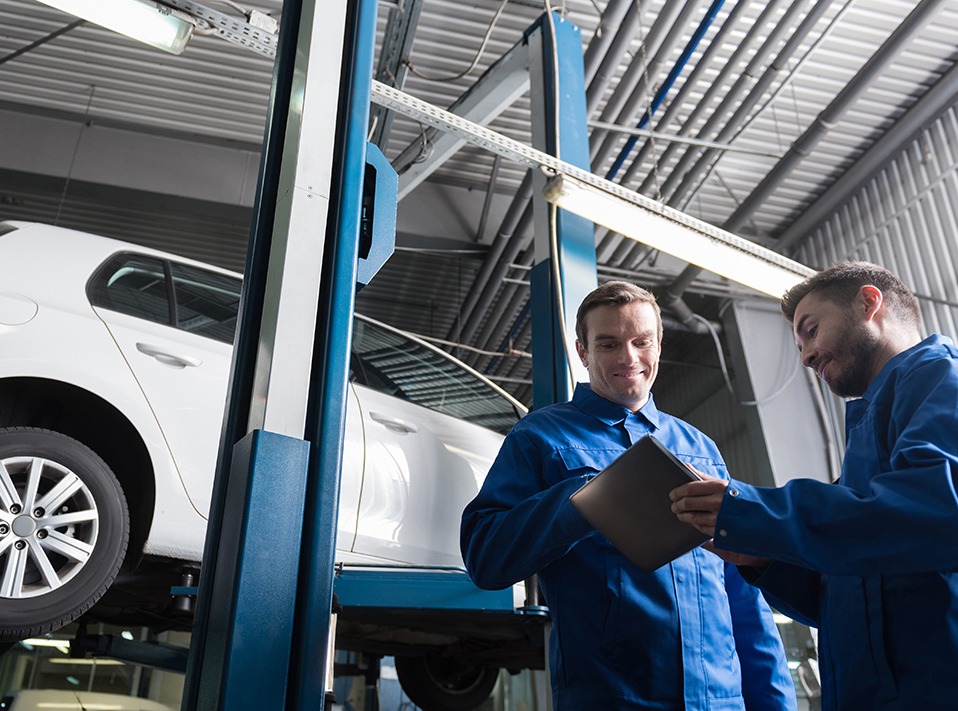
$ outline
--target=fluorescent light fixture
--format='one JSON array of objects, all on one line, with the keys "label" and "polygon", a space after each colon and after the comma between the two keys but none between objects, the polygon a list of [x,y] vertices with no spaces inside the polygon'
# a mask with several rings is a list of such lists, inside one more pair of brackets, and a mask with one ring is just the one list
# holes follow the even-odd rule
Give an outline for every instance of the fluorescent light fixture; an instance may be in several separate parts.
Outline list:
[{"label": "fluorescent light fixture", "polygon": [[38,0],[62,11],[173,54],[181,54],[193,33],[194,25],[186,15],[178,12],[169,7],[145,0]]},{"label": "fluorescent light fixture", "polygon": [[560,173],[550,180],[543,192],[544,198],[550,203],[660,251],[778,299],[790,288],[815,273],[812,269],[754,243],[684,214],[608,181],[596,180],[603,188]]},{"label": "fluorescent light fixture", "polygon": [[28,638],[20,641],[20,643],[29,649],[37,647],[52,647],[57,649],[64,654],[68,654],[70,647],[70,641],[65,639],[45,638]]}]

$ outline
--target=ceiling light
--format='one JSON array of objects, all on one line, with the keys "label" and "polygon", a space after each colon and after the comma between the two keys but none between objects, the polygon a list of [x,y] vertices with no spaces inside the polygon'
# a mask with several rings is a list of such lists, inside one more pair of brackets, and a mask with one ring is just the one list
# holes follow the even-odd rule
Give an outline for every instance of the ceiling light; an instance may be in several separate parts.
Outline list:
[{"label": "ceiling light", "polygon": [[543,192],[544,199],[559,207],[660,251],[773,297],[780,298],[785,291],[815,273],[812,269],[752,242],[710,225],[611,183],[604,189],[560,173],[551,179]]},{"label": "ceiling light", "polygon": [[181,54],[192,34],[195,25],[186,15],[166,6],[146,0],[38,0],[65,12],[168,52],[175,54]]}]

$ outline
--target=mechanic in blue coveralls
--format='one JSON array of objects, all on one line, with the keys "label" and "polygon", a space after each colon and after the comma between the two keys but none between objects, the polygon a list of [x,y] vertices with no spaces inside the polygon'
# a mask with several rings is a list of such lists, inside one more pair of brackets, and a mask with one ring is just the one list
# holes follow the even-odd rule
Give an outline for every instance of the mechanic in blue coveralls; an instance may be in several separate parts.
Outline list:
[{"label": "mechanic in blue coveralls", "polygon": [[673,511],[714,538],[715,552],[743,565],[741,571],[767,594],[773,605],[806,624],[819,628],[822,705],[826,711],[870,710],[935,711],[958,708],[958,370],[958,351],[949,339],[936,334],[922,340],[918,302],[897,276],[874,264],[854,262],[831,266],[786,293],[781,307],[792,328],[803,366],[813,369],[837,396],[855,399],[846,403],[846,451],[838,484],[796,478],[779,488],[759,488],[725,480],[705,481],[673,491]]},{"label": "mechanic in blue coveralls", "polygon": [[569,711],[647,709],[702,711],[795,709],[795,696],[782,645],[770,610],[758,591],[743,580],[737,569],[699,548],[649,574],[633,566],[572,507],[568,497],[644,435],[653,433],[680,458],[712,476],[727,477],[726,467],[713,441],[690,425],[657,409],[650,392],[658,371],[663,331],[659,308],[650,292],[625,282],[609,282],[590,293],[579,307],[576,328],[578,354],[590,377],[590,384],[577,384],[572,401],[541,408],[524,417],[509,433],[478,495],[463,511],[460,543],[468,571],[479,587],[498,590],[537,574],[553,623],[550,652],[554,708]]}]

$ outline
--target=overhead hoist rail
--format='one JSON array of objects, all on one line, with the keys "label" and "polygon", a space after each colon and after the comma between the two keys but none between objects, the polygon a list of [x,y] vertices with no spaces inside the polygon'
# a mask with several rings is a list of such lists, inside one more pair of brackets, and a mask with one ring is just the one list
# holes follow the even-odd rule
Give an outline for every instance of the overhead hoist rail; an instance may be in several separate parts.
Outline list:
[{"label": "overhead hoist rail", "polygon": [[542,195],[549,202],[642,243],[771,296],[780,297],[785,290],[815,273],[812,269],[773,251],[619,185],[377,81],[372,81],[371,100],[375,103],[510,160],[543,171],[550,179]]}]

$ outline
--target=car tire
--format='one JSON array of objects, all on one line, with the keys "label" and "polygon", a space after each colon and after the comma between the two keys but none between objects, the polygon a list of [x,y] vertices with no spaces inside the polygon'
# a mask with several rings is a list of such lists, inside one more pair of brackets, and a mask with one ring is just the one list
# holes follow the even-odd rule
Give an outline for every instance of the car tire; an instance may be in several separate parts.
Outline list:
[{"label": "car tire", "polygon": [[480,663],[469,662],[442,655],[436,652],[428,652],[424,655],[395,657],[395,666],[400,685],[410,700],[425,711],[472,711],[488,698],[498,679],[499,669],[485,666]]},{"label": "car tire", "polygon": [[33,428],[0,428],[0,641],[18,640],[56,630],[78,618],[102,596],[114,580],[123,561],[129,540],[130,524],[126,497],[114,473],[98,455],[81,443],[55,431]]}]

